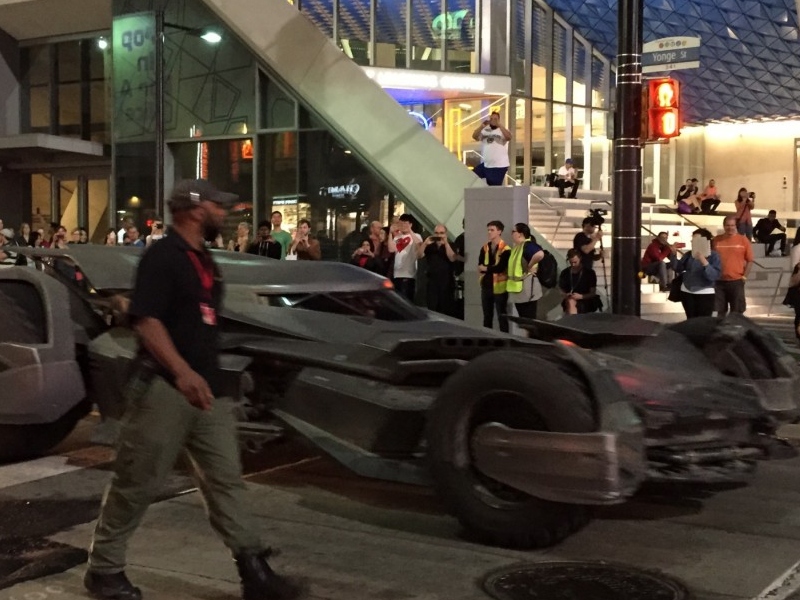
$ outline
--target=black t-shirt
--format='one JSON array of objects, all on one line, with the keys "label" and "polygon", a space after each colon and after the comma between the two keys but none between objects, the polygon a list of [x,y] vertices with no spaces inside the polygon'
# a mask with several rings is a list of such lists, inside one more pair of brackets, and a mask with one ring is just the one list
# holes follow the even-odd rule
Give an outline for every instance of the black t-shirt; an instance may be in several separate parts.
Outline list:
[{"label": "black t-shirt", "polygon": [[566,293],[575,293],[584,294],[589,293],[592,289],[596,287],[597,283],[596,273],[591,269],[582,268],[578,273],[573,273],[569,267],[562,271],[559,277],[559,286],[560,290]]},{"label": "black t-shirt", "polygon": [[[170,336],[178,352],[186,361],[192,369],[206,379],[215,395],[219,394],[218,367],[218,326],[209,323],[208,308],[219,318],[223,288],[221,276],[209,252],[194,250],[178,233],[173,232],[147,249],[138,266],[134,291],[129,312],[132,318],[152,317],[162,322]],[[164,369],[158,373],[173,384],[173,378]],[[203,317],[204,309],[207,316]]]},{"label": "black t-shirt", "polygon": [[247,250],[247,253],[281,260],[281,245],[276,241],[266,242],[259,240],[250,244]]},{"label": "black t-shirt", "polygon": [[446,250],[444,245],[439,246],[437,243],[432,243],[425,248],[424,254],[427,261],[427,276],[432,279],[453,278],[454,274],[453,262],[448,259]]},{"label": "black t-shirt", "polygon": [[582,254],[581,263],[585,269],[593,270],[594,262],[594,249],[588,253],[583,252],[582,247],[593,242],[593,241],[585,232],[581,231],[575,235],[573,242],[573,248],[577,250]]}]

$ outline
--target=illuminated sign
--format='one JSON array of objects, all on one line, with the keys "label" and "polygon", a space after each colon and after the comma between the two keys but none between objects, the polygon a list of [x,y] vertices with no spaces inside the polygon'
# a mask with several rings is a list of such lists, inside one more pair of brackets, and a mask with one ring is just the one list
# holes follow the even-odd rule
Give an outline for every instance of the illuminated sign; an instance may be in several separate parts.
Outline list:
[{"label": "illuminated sign", "polygon": [[468,92],[499,95],[508,95],[511,91],[510,77],[498,76],[448,73],[444,74],[438,74],[427,71],[385,68],[363,67],[365,74],[383,88],[396,89],[429,90],[447,92]]},{"label": "illuminated sign", "polygon": [[465,32],[468,36],[470,31],[475,29],[475,20],[468,9],[451,11],[444,14],[440,14],[434,18],[431,24],[431,28],[434,34],[438,38],[444,38],[450,40],[458,40],[465,37]]},{"label": "illuminated sign", "polygon": [[429,130],[431,126],[431,121],[424,114],[414,111],[409,111],[408,114],[423,126],[424,129]]},{"label": "illuminated sign", "polygon": [[338,199],[344,199],[346,198],[355,199],[360,189],[360,185],[356,183],[349,184],[338,186],[324,186],[319,189],[320,196],[326,196]]}]

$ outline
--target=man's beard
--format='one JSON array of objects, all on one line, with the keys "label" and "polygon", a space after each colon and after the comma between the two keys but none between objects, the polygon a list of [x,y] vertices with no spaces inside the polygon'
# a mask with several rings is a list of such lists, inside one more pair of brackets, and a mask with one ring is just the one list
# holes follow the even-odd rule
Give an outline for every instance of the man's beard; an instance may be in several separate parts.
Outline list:
[{"label": "man's beard", "polygon": [[205,241],[210,242],[214,242],[217,238],[221,232],[221,227],[207,220],[203,225],[203,236]]}]

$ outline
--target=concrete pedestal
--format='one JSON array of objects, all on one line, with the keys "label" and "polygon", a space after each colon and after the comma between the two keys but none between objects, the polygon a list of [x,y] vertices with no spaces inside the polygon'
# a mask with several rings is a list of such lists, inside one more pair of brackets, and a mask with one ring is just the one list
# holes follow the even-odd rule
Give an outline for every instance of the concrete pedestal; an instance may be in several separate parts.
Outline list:
[{"label": "concrete pedestal", "polygon": [[[486,225],[489,221],[500,220],[504,225],[503,239],[511,246],[511,232],[515,223],[529,223],[528,203],[529,187],[525,186],[505,187],[495,187],[489,186],[482,188],[469,188],[465,190],[465,245],[466,259],[464,276],[465,280],[465,321],[471,325],[482,326],[483,316],[481,305],[478,266],[478,259],[481,247],[487,242]],[[496,316],[494,326],[498,328]]]}]

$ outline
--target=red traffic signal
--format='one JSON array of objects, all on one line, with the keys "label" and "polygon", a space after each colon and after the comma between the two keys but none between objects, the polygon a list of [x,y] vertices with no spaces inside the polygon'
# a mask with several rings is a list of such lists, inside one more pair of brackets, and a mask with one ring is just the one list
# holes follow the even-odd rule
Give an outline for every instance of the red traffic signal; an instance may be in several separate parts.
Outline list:
[{"label": "red traffic signal", "polygon": [[670,78],[662,78],[647,81],[647,140],[654,140],[668,139],[679,135],[681,126],[680,109],[680,86],[677,80]]}]

